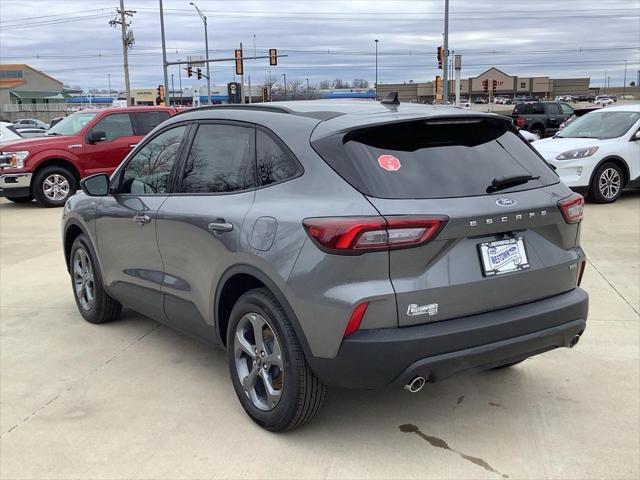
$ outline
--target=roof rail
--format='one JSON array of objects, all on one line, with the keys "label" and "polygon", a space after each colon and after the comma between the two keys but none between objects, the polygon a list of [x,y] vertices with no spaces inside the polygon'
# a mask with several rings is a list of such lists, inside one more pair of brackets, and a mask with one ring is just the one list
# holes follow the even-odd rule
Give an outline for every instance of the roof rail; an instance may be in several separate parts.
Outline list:
[{"label": "roof rail", "polygon": [[233,110],[237,109],[238,110],[247,109],[260,110],[277,113],[282,113],[289,114],[294,113],[288,108],[268,105],[256,104],[219,104],[217,105],[204,105],[193,108],[188,108],[175,114],[176,115],[197,111],[205,110],[228,109]]}]

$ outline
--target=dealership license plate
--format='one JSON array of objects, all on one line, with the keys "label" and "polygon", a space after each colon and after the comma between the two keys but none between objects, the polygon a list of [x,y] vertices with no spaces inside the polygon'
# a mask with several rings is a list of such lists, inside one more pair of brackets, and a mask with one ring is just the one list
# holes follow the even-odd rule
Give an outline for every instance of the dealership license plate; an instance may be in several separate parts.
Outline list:
[{"label": "dealership license plate", "polygon": [[523,237],[516,237],[503,240],[483,243],[479,244],[479,248],[482,261],[483,271],[485,276],[493,276],[529,269],[529,265],[524,243]]}]

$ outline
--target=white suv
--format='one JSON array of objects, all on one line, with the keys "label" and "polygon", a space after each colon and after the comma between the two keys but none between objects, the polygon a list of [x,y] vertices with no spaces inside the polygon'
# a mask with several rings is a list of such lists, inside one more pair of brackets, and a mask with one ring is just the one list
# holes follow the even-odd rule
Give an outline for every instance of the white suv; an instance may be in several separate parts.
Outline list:
[{"label": "white suv", "polygon": [[592,199],[599,203],[611,203],[617,199],[625,186],[640,186],[640,104],[635,104],[596,110],[578,118],[553,137],[535,142],[533,145],[546,160],[554,166],[562,181],[571,188],[588,191]]},{"label": "white suv", "polygon": [[599,96],[595,99],[594,103],[598,105],[602,105],[605,106],[614,103],[613,99],[607,96]]}]

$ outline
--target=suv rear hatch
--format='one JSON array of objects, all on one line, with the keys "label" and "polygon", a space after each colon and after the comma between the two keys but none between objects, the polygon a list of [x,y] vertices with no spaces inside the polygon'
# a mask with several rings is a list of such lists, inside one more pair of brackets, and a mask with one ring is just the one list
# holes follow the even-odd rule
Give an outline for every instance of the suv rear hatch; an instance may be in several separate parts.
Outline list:
[{"label": "suv rear hatch", "polygon": [[384,218],[399,216],[446,218],[446,224],[433,239],[417,247],[389,250],[389,275],[396,294],[399,325],[404,326],[455,318],[534,301],[570,290],[575,287],[580,253],[576,247],[578,223],[568,223],[558,205],[559,201],[570,194],[550,167],[516,132],[508,119],[490,116],[457,116],[415,120],[371,126],[315,140],[313,146],[335,171],[362,193]]}]

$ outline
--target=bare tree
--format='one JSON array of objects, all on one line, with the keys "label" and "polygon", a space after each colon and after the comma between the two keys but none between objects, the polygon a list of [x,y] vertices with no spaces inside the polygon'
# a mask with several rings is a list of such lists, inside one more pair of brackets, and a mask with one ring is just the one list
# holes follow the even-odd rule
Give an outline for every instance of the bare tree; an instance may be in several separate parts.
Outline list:
[{"label": "bare tree", "polygon": [[350,86],[348,82],[341,79],[335,79],[332,84],[333,88],[337,89],[341,89],[350,88]]},{"label": "bare tree", "polygon": [[331,88],[331,82],[328,80],[323,80],[319,82],[318,88],[324,90],[326,90]]},{"label": "bare tree", "polygon": [[355,88],[368,88],[369,86],[369,82],[365,79],[357,78],[352,81],[352,87]]}]

